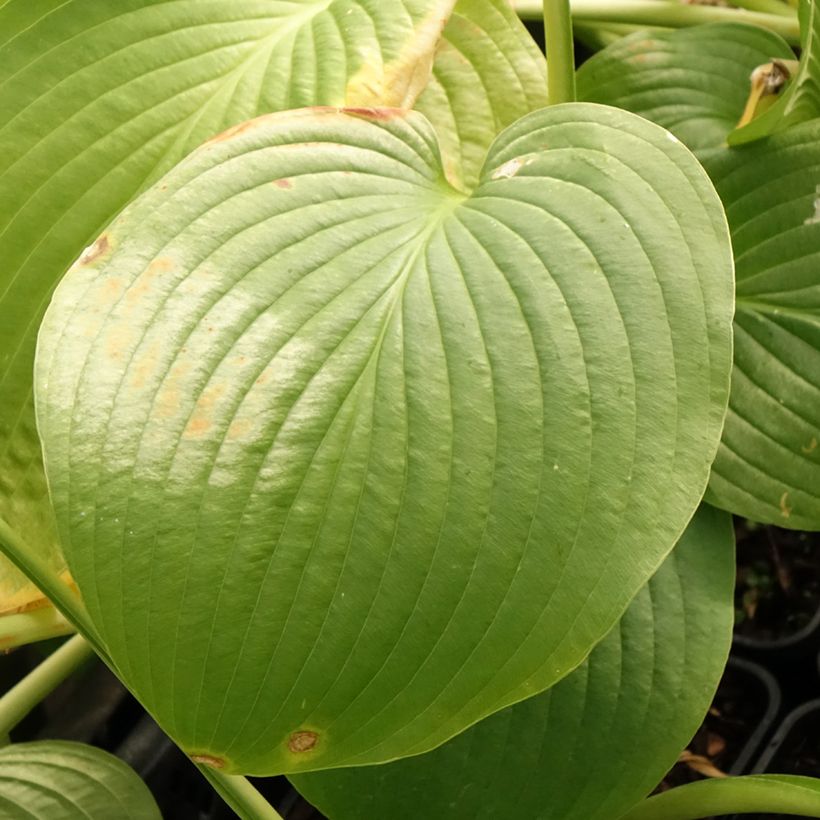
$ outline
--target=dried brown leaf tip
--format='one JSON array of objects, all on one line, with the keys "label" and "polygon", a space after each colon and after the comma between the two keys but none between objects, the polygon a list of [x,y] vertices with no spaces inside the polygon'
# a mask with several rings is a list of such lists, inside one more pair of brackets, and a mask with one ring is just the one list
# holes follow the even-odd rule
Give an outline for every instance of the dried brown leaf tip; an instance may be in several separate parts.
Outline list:
[{"label": "dried brown leaf tip", "polygon": [[318,740],[318,733],[310,731],[298,731],[292,733],[288,741],[288,748],[293,753],[303,753],[314,749]]}]

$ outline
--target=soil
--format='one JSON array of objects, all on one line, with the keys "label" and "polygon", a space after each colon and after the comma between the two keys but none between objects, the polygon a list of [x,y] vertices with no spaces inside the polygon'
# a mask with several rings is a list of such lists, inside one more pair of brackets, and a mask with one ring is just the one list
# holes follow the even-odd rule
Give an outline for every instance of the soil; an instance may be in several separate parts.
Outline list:
[{"label": "soil", "polygon": [[737,580],[735,596],[735,634],[746,638],[767,642],[780,640],[798,632],[810,623],[820,608],[820,534],[793,531],[741,521],[736,521],[737,550]]}]

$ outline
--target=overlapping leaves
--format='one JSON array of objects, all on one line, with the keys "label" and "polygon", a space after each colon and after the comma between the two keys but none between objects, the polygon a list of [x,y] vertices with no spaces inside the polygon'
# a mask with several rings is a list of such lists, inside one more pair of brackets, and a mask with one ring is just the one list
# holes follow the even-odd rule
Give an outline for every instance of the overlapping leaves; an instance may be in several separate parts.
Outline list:
[{"label": "overlapping leaves", "polygon": [[516,123],[494,143],[476,190],[469,197],[446,182],[434,133],[424,117],[394,110],[302,110],[250,122],[196,153],[124,212],[63,281],[42,330],[38,382],[39,420],[63,543],[89,611],[121,672],[166,728],[191,753],[245,772],[292,771],[381,760],[427,750],[499,708],[550,686],[585,658],[672,546],[701,496],[723,420],[728,384],[733,287],[724,217],[701,167],[666,132],[624,112],[593,106],[567,106],[540,111]]},{"label": "overlapping leaves", "polygon": [[[705,145],[695,136],[694,142],[721,195],[731,227],[737,268],[737,312],[735,324],[735,362],[728,418],[710,484],[709,500],[727,509],[753,519],[799,529],[820,529],[820,383],[820,278],[817,273],[820,238],[817,201],[820,182],[817,120],[797,125],[749,145],[733,148],[719,147],[730,131],[728,124],[742,109],[742,92],[749,86],[736,80],[732,96],[711,95],[704,115],[717,125]],[[640,35],[633,38],[629,59],[618,46],[592,59],[605,68],[581,70],[588,82],[580,84],[597,98],[610,100],[676,129],[686,139],[688,110],[670,104],[681,91],[678,78],[686,78],[706,64],[716,26],[684,32],[656,36],[673,45],[667,73],[654,71],[651,50],[648,61],[639,60]],[[760,57],[744,50],[752,34],[738,27],[722,27],[723,65],[737,55],[736,69],[725,67],[726,76],[748,75]],[[651,84],[654,90],[645,97],[624,95],[620,84],[595,84],[594,76],[617,76],[617,64],[622,66],[631,86]]]},{"label": "overlapping leaves", "polygon": [[[440,34],[455,0],[316,0],[296,3],[279,0],[104,0],[90,3],[82,0],[9,0],[0,11],[0,284],[0,515],[56,575],[64,570],[47,501],[32,407],[32,367],[37,327],[54,284],[95,235],[138,192],[205,139],[234,124],[264,112],[315,104],[411,105],[426,84]],[[0,611],[17,609],[40,597],[36,589],[4,560],[0,560]]]},{"label": "overlapping leaves", "polygon": [[474,820],[481,818],[544,820],[612,820],[637,803],[659,782],[694,733],[708,707],[728,653],[733,622],[732,594],[734,571],[732,526],[728,515],[703,506],[666,562],[633,601],[616,628],[595,648],[586,662],[552,689],[491,716],[431,753],[385,765],[345,769],[292,776],[295,787],[332,820],[359,820],[363,818]]}]

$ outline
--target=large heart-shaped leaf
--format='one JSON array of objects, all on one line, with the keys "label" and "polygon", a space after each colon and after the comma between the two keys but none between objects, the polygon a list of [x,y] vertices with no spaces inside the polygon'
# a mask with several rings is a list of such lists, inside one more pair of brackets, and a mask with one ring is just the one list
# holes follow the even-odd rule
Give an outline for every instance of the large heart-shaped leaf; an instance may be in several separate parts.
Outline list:
[{"label": "large heart-shaped leaf", "polygon": [[194,154],[124,212],[63,280],[41,331],[37,379],[38,413],[50,484],[69,565],[109,651],[130,685],[183,748],[229,770],[262,773],[371,762],[430,749],[482,717],[551,685],[583,660],[670,550],[701,498],[722,425],[728,393],[733,285],[728,234],[719,201],[699,164],[669,133],[624,111],[579,104],[535,112],[505,131],[493,145],[476,191],[467,196],[446,183],[433,131],[422,115],[396,110],[307,109],[263,118],[235,129]]},{"label": "large heart-shaped leaf", "polygon": [[753,519],[799,529],[820,529],[820,232],[820,121],[815,120],[750,145],[715,153],[705,162],[724,203],[731,228],[737,268],[737,311],[735,321],[735,358],[729,412],[710,484],[709,498],[723,507]]},{"label": "large heart-shaped leaf", "polygon": [[47,741],[8,745],[0,749],[0,819],[5,820],[36,820],[41,817],[50,820],[108,820],[115,817],[119,820],[161,820],[160,812],[149,790],[132,769],[115,757],[99,749],[79,743],[60,741]]},{"label": "large heart-shaped leaf", "polygon": [[736,23],[717,23],[673,31],[637,32],[622,39],[593,56],[580,67],[577,78],[579,99],[613,105],[637,113],[669,129],[692,150],[697,152],[724,144],[728,135],[736,126],[744,110],[750,89],[749,76],[755,68],[775,58],[793,59],[794,55],[787,43],[777,35],[757,27]]},{"label": "large heart-shaped leaf", "polygon": [[[0,7],[0,282],[0,513],[57,582],[65,564],[57,547],[41,464],[32,406],[32,364],[38,324],[54,284],[96,234],[138,192],[206,138],[260,113],[303,105],[411,105],[427,81],[438,37],[455,0],[230,0],[38,0],[11,0]],[[40,597],[39,591],[4,559],[0,559],[0,612],[25,606]]]},{"label": "large heart-shaped leaf", "polygon": [[297,789],[332,820],[371,818],[449,820],[489,818],[516,820],[613,820],[647,795],[672,765],[701,722],[722,673],[731,640],[733,621],[732,593],[735,571],[732,526],[728,515],[704,506],[692,521],[674,551],[630,605],[622,619],[576,671],[544,693],[496,713],[430,753],[385,765],[332,770],[291,776]]}]

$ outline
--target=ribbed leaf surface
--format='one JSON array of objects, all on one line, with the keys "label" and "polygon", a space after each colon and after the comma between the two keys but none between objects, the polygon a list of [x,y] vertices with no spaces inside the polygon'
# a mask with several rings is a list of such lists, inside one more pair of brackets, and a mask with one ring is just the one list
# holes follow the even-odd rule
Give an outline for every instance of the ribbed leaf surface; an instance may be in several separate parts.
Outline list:
[{"label": "ribbed leaf surface", "polygon": [[612,820],[643,798],[659,782],[702,721],[723,670],[733,626],[732,593],[735,569],[731,520],[727,514],[703,506],[668,559],[632,602],[622,619],[576,671],[544,693],[496,713],[432,752],[386,765],[333,770],[292,776],[295,787],[332,820],[371,818],[447,820],[521,820]]},{"label": "ribbed leaf surface", "polygon": [[99,749],[79,743],[60,741],[46,741],[7,745],[0,749],[0,820],[137,820],[161,820],[160,812],[150,792],[134,771],[117,758]]},{"label": "ribbed leaf surface", "polygon": [[40,430],[68,563],[115,662],[158,719],[186,750],[245,772],[291,771],[376,761],[429,749],[489,713],[549,686],[582,661],[671,549],[701,498],[722,425],[728,390],[733,283],[727,231],[717,197],[697,161],[667,132],[626,112],[583,104],[537,111],[505,131],[492,147],[477,189],[468,197],[446,183],[434,134],[422,115],[394,110],[310,109],[270,116],[237,128],[194,154],[128,209],[91,247],[60,286],[41,332],[37,381]]},{"label": "ribbed leaf surface", "polygon": [[735,359],[729,413],[710,484],[709,500],[737,513],[758,520],[798,529],[820,529],[820,263],[820,120],[804,124],[751,145],[718,152],[705,163],[722,197],[731,227],[737,270],[737,310],[735,320]]},{"label": "ribbed leaf surface", "polygon": [[621,39],[586,61],[578,71],[578,99],[613,105],[639,114],[669,129],[695,152],[725,144],[727,135],[735,128],[743,112],[750,90],[750,74],[757,67],[775,58],[795,59],[789,45],[777,35],[757,27],[734,23],[717,23],[666,32],[637,32]]},{"label": "ribbed leaf surface", "polygon": [[[439,34],[455,0],[170,0],[9,0],[0,9],[0,392],[0,515],[59,572],[65,567],[55,541],[32,410],[32,365],[37,329],[53,285],[99,231],[138,192],[205,139],[238,122],[269,111],[309,104],[410,105],[426,83]],[[14,609],[39,597],[38,591],[4,560],[0,559],[0,611]]]},{"label": "ribbed leaf surface", "polygon": [[472,188],[476,184],[489,146],[501,131],[521,117],[547,104],[546,63],[543,55],[506,0],[459,0],[449,20],[438,48],[431,78],[415,107],[433,123],[441,146],[446,172],[452,183],[462,188]]}]

